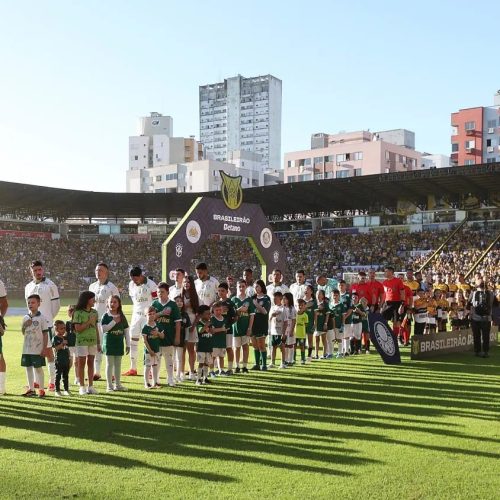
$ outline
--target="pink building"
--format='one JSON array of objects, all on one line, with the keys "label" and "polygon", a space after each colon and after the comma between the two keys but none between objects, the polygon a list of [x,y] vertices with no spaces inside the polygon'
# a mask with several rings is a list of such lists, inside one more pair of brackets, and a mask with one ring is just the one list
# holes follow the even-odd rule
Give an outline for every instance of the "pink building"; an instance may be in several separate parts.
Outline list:
[{"label": "pink building", "polygon": [[284,153],[284,183],[324,179],[352,177],[356,176],[415,170],[421,168],[421,153],[414,150],[414,133],[403,129],[374,133],[363,131],[336,134],[332,135],[322,133],[311,135],[311,149],[303,151]]}]

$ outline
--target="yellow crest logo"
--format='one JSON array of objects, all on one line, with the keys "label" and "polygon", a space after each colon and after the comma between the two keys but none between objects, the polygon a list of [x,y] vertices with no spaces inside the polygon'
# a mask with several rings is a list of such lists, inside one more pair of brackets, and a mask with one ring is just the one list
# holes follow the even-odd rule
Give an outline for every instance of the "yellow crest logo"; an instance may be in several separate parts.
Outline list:
[{"label": "yellow crest logo", "polygon": [[242,176],[232,177],[226,174],[220,169],[220,173],[222,181],[221,191],[223,199],[227,207],[232,210],[239,208],[243,200],[243,194],[241,184]]}]

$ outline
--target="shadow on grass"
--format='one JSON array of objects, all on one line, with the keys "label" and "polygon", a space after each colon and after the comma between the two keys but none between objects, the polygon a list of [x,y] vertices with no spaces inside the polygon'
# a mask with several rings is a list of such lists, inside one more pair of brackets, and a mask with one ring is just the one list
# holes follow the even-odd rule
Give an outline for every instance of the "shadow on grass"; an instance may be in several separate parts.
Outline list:
[{"label": "shadow on grass", "polygon": [[67,448],[30,442],[23,442],[0,438],[0,447],[4,449],[41,454],[59,460],[69,460],[73,462],[81,462],[115,467],[125,469],[136,468],[143,468],[164,474],[173,475],[201,480],[217,482],[234,482],[237,480],[232,477],[220,474],[209,473],[193,470],[185,471],[174,468],[159,467],[136,460],[93,451],[83,450],[72,450]]}]

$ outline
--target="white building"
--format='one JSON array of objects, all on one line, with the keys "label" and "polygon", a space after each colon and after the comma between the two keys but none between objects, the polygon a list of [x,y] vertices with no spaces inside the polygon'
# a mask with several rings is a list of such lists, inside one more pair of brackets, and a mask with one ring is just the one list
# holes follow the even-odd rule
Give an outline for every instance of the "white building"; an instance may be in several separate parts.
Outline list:
[{"label": "white building", "polygon": [[223,162],[210,159],[191,162],[182,162],[157,166],[151,168],[128,171],[128,185],[134,188],[134,192],[158,193],[187,192],[199,192],[218,191],[221,187],[220,170],[231,176],[242,176],[242,188],[255,187],[281,183],[283,179],[279,172],[264,171],[262,167],[262,160],[261,155],[242,151],[232,152],[233,161],[229,162]]},{"label": "white building", "polygon": [[435,154],[423,153],[421,159],[421,168],[425,169],[430,168],[446,168],[451,166],[451,161],[450,157],[442,154]]},{"label": "white building", "polygon": [[138,136],[129,136],[129,168],[127,172],[127,192],[149,192],[151,174],[149,170],[160,167],[165,167],[178,162],[190,162],[203,159],[203,149],[201,144],[195,140],[193,135],[189,138],[179,137],[173,137],[173,118],[153,111],[149,117],[142,117],[139,122]]},{"label": "white building", "polygon": [[205,149],[208,158],[221,161],[228,161],[231,152],[241,150],[261,154],[263,168],[279,169],[281,165],[281,127],[282,81],[270,75],[246,78],[239,75],[218,83],[205,85],[199,87],[200,139]]}]

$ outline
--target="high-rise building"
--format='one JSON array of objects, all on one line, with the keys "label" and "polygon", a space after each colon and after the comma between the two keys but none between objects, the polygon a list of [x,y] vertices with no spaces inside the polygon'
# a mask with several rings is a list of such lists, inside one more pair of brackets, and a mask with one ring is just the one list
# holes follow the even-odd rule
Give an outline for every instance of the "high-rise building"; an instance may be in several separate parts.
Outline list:
[{"label": "high-rise building", "polygon": [[231,151],[246,151],[262,155],[262,169],[279,169],[281,164],[281,127],[282,81],[270,75],[245,78],[239,75],[218,83],[199,86],[200,140],[206,152],[207,158],[222,161],[229,161]]},{"label": "high-rise building", "polygon": [[311,136],[311,149],[286,153],[284,159],[284,179],[285,183],[304,181],[351,177],[365,175],[415,170],[421,166],[421,153],[414,150],[415,138],[413,132],[403,129],[374,133],[368,131],[346,132],[335,134],[318,133]]},{"label": "high-rise building", "polygon": [[483,163],[488,163],[500,161],[500,90],[495,93],[493,106],[461,109],[457,112],[451,114],[451,124],[452,128],[451,143],[451,159],[452,165],[471,165]]}]

